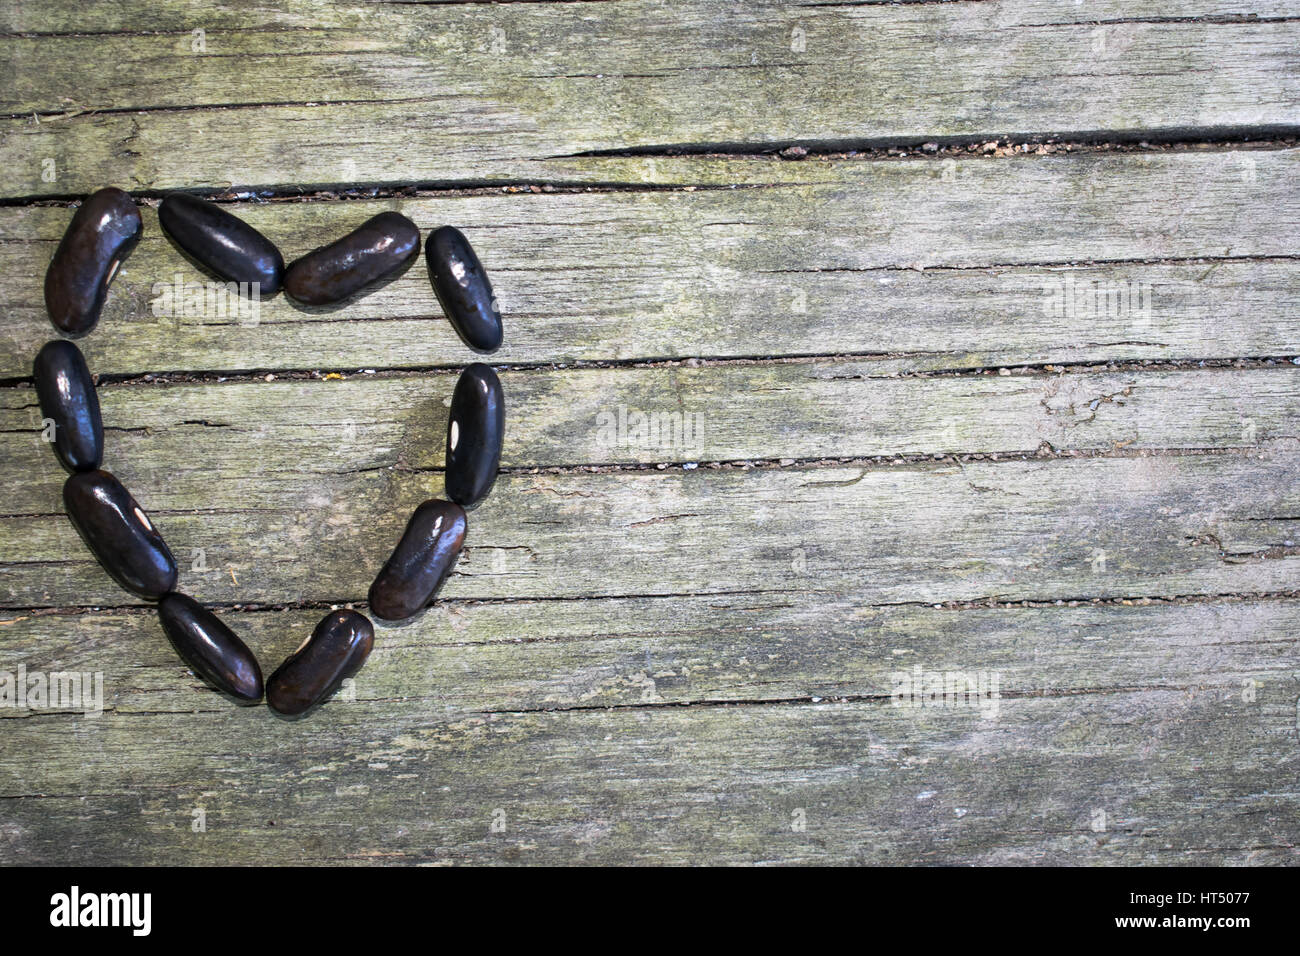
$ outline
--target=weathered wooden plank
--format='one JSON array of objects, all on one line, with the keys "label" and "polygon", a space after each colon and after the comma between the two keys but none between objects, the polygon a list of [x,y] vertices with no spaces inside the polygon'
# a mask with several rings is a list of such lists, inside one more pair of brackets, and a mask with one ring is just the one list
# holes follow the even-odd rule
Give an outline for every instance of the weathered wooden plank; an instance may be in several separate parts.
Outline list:
[{"label": "weathered wooden plank", "polygon": [[[853,599],[786,596],[445,605],[408,628],[381,629],[378,649],[357,681],[356,700],[335,699],[305,725],[282,725],[260,709],[237,712],[184,677],[148,613],[49,615],[6,623],[31,670],[105,670],[105,716],[38,716],[9,722],[0,767],[0,859],[60,862],[71,850],[132,861],[281,859],[309,861],[590,859],[903,860],[1285,861],[1293,858],[1294,794],[1290,791],[1295,601],[953,610],[861,607]],[[928,670],[999,673],[999,697],[947,708],[892,706],[893,672],[917,664]],[[264,658],[288,651],[319,611],[228,614]],[[857,710],[805,707],[639,709],[700,700],[762,700],[858,694],[881,699]],[[799,807],[813,834],[806,843],[782,841]],[[527,710],[614,705],[638,709],[538,715]],[[111,817],[128,851],[92,838]],[[483,838],[496,810],[505,812],[507,836]],[[1193,733],[1204,757],[1192,766],[1180,754]],[[195,807],[204,807],[208,832],[197,838],[190,827]],[[728,801],[715,817],[705,793],[717,786]],[[849,797],[851,783],[870,790],[870,805]],[[22,757],[39,740],[45,761]],[[164,719],[165,742],[146,724]],[[86,773],[96,780],[92,793],[80,793]],[[648,845],[643,829],[661,828]]]},{"label": "weathered wooden plank", "polygon": [[[465,227],[487,261],[509,317],[503,374],[511,407],[506,476],[471,520],[470,545],[439,606],[407,628],[380,628],[376,652],[352,688],[300,725],[229,706],[184,672],[156,624],[94,565],[60,511],[60,475],[40,441],[30,386],[0,386],[0,668],[102,672],[104,715],[0,709],[0,862],[599,862],[1296,863],[1297,449],[1296,369],[1279,361],[1224,368],[901,377],[917,371],[1094,362],[1300,356],[1297,149],[879,161],[727,156],[572,156],[587,149],[846,147],[1060,133],[1109,139],[1294,130],[1300,118],[1295,4],[1276,0],[818,5],[814,3],[321,4],[4,2],[0,2],[0,159],[10,173],[0,198],[76,195],[110,181],[135,188],[534,183],[540,192],[442,191],[375,201],[234,204],[295,256],[384,207]],[[98,373],[176,372],[174,384],[105,383],[110,465],[137,492],[181,557],[184,587],[205,601],[277,605],[223,611],[271,668],[334,601],[358,601],[415,503],[441,490],[442,401],[468,355],[444,324],[420,265],[380,291],[330,312],[265,301],[256,317],[154,315],[152,282],[197,278],[146,212],[148,235],[116,282],[103,326],[83,343]],[[0,378],[22,379],[48,328],[40,283],[67,208],[0,207]],[[946,707],[894,707],[894,677],[911,668],[997,676],[998,697]],[[662,446],[597,419],[621,409],[704,414],[698,445]],[[340,369],[350,378],[187,383],[184,373]],[[894,460],[954,452],[1023,455],[1044,441],[1068,457],[970,462]],[[527,366],[686,357],[760,360],[544,370]],[[655,470],[652,463],[755,459],[765,466]],[[970,606],[991,598],[1046,601],[1040,606]]]},{"label": "weathered wooden plank", "polygon": [[[12,115],[320,102],[348,107],[369,102],[418,101],[440,106],[475,100],[497,137],[525,115],[556,138],[631,133],[639,146],[675,141],[632,132],[648,123],[668,137],[709,130],[687,141],[720,142],[754,127],[759,105],[772,107],[762,125],[799,123],[804,139],[839,128],[871,131],[893,123],[923,134],[950,131],[978,101],[984,126],[964,131],[1058,129],[1032,120],[1054,105],[1054,123],[1074,113],[1079,130],[1119,129],[1112,121],[1087,125],[1089,117],[1142,117],[1149,127],[1262,125],[1295,121],[1295,91],[1289,83],[1296,26],[1282,18],[1192,23],[1154,22],[1131,14],[1109,28],[1074,16],[1059,19],[1059,4],[1024,2],[982,8],[958,4],[792,7],[785,3],[675,3],[670,17],[658,3],[453,9],[318,4],[270,17],[243,10],[238,22],[214,26],[210,4],[190,5],[191,22],[209,22],[199,43],[188,28],[160,33],[152,10],[144,31],[0,36],[0,56],[15,66],[0,85],[0,112]],[[1213,64],[1213,80],[1154,73],[1152,66]],[[721,122],[706,95],[736,93],[729,119]],[[1063,104],[1065,94],[1101,89],[1104,82],[1109,101]],[[834,107],[874,103],[885,116],[836,116]],[[630,108],[664,100],[673,117],[634,117]],[[1008,92],[1011,81],[1036,82],[1040,101]],[[947,75],[917,76],[916,65],[943,62]],[[845,65],[871,62],[871,71],[845,70]],[[992,99],[1008,114],[995,121]]]},{"label": "weathered wooden plank", "polygon": [[[45,37],[62,34],[189,33],[200,18],[208,29],[239,30],[257,26],[290,30],[349,17],[373,17],[377,13],[360,5],[315,0],[301,0],[269,4],[246,0],[221,0],[205,3],[146,0],[117,0],[113,4],[87,6],[75,0],[46,0],[38,6],[18,0],[0,2],[0,33]],[[1053,24],[1117,25],[1115,21],[1203,19],[1209,21],[1250,22],[1295,18],[1292,0],[1093,0],[1087,4],[1063,5],[1046,0],[930,0],[946,5],[949,18],[961,14],[968,20],[984,20],[997,25],[1031,27]],[[745,5],[755,11],[776,10],[799,12],[804,8],[814,17],[823,15],[824,0],[753,0]],[[607,17],[610,12],[595,5],[606,0],[574,4],[572,0],[554,0],[555,5],[568,4],[580,7],[585,17]],[[862,10],[858,13],[903,17],[917,12],[899,8],[904,4],[880,4],[886,10]],[[638,7],[646,18],[664,14],[658,4],[620,2]],[[400,19],[418,15],[411,11],[389,10],[383,15]],[[377,6],[402,0],[365,0],[365,4]],[[464,4],[464,0],[425,0],[429,3]],[[673,6],[704,10],[708,4],[686,4]],[[541,11],[531,11],[537,23],[555,22],[538,16]],[[494,0],[482,0],[483,6],[505,6]],[[515,11],[496,11],[513,17]],[[553,0],[536,0],[539,5]]]},{"label": "weathered wooden plank", "polygon": [[[1201,358],[1300,354],[1293,236],[1300,234],[1300,150],[1241,153],[1131,154],[926,163],[725,161],[752,174],[823,177],[817,184],[774,183],[768,188],[635,193],[463,195],[377,202],[242,204],[232,207],[296,255],[340,234],[380,208],[400,208],[426,229],[450,221],[464,227],[489,267],[508,322],[500,362],[540,362],[673,357],[847,353],[899,355],[899,369],[1140,358]],[[300,308],[281,296],[261,303],[257,315],[233,316],[214,305],[201,316],[169,316],[161,285],[203,280],[160,233],[153,210],[146,209],[146,236],[115,280],[100,330],[83,343],[97,372],[401,367],[463,364],[468,354],[442,319],[421,262],[381,290],[334,310]],[[0,294],[10,307],[0,335],[0,375],[28,376],[31,356],[51,334],[41,295],[44,270],[70,213],[62,208],[0,208]]]},{"label": "weathered wooden plank", "polygon": [[[154,12],[106,16],[121,32],[93,36],[18,36],[0,39],[13,66],[0,101],[13,118],[0,122],[0,160],[10,172],[0,196],[68,195],[111,182],[138,187],[582,179],[592,182],[599,168],[552,157],[619,148],[717,145],[776,146],[794,141],[818,145],[1016,134],[1140,135],[1142,131],[1291,128],[1300,120],[1295,53],[1300,24],[1287,16],[1252,21],[1249,9],[1230,22],[1161,22],[1162,4],[1143,4],[1120,22],[1097,26],[1048,2],[801,6],[704,2],[664,6],[654,2],[503,5],[300,5],[272,14],[250,8],[171,3],[171,34],[137,33],[161,28]],[[20,5],[6,13],[12,31],[57,32],[66,12],[26,12]],[[194,52],[192,29],[205,29],[202,53]]]},{"label": "weathered wooden plank", "polygon": [[[374,9],[366,10],[361,5],[312,0],[293,0],[272,4],[246,0],[217,0],[207,3],[142,0],[118,0],[114,4],[88,7],[73,0],[47,0],[38,6],[18,0],[0,2],[0,32],[43,36],[69,34],[179,32],[190,33],[199,12],[210,29],[239,30],[255,25],[293,29],[335,18],[374,16]],[[1094,0],[1086,5],[1065,6],[1046,0],[929,0],[948,7],[948,15],[964,14],[968,20],[980,18],[1005,26],[1042,26],[1049,23],[1104,25],[1123,20],[1180,20],[1200,18],[1206,21],[1252,22],[1295,17],[1292,0]],[[826,4],[820,0],[756,0],[745,5],[759,11],[771,9],[795,11],[808,6],[815,17]],[[605,17],[609,12],[594,5],[605,0],[577,4],[586,16]],[[862,11],[902,16],[916,12],[896,9],[903,4],[874,4],[887,7],[886,11]],[[638,3],[645,16],[663,13],[655,4]],[[366,6],[377,7],[402,0],[365,0]],[[410,11],[388,11],[385,15],[398,17],[415,15]],[[537,3],[572,4],[574,0],[537,0]],[[495,0],[480,0],[484,6],[504,6]],[[684,7],[703,9],[705,4],[680,4]],[[465,0],[444,0],[462,6]]]},{"label": "weathered wooden plank", "polygon": [[[501,476],[490,501],[472,515],[466,555],[444,591],[449,598],[571,597],[724,592],[853,591],[872,604],[1003,598],[1007,600],[1271,592],[1295,588],[1298,551],[1294,535],[1300,497],[1294,478],[1299,459],[1288,443],[1247,453],[914,465]],[[210,571],[182,575],[182,585],[204,601],[269,603],[359,600],[417,502],[441,491],[441,475],[360,468],[345,457],[306,463],[269,457],[254,465],[207,461],[200,452],[189,469],[138,454],[116,467],[189,569],[202,551]],[[60,478],[51,468],[40,482],[49,505],[38,513],[0,517],[0,594],[6,607],[133,604],[90,559],[57,503]]]},{"label": "weathered wooden plank", "polygon": [[[1290,365],[1275,368],[879,379],[873,363],[826,360],[806,362],[502,372],[509,424],[502,462],[506,468],[850,458],[908,455],[1036,453],[1045,441],[1058,453],[1128,450],[1249,448],[1296,440],[1300,409],[1300,370]],[[417,376],[158,386],[116,385],[99,388],[113,468],[171,470],[170,481],[190,482],[197,489],[214,475],[302,470],[442,469],[448,403],[456,373]],[[56,472],[32,388],[0,389],[0,483],[9,513],[34,513],[49,508],[49,475]]]},{"label": "weathered wooden plank", "polygon": [[[543,862],[987,862],[1080,863],[1295,862],[1295,683],[1291,680],[1245,701],[1240,688],[1149,690],[1006,701],[992,726],[970,708],[893,708],[885,702],[728,708],[712,707],[512,713],[444,721],[426,705],[397,702],[333,705],[315,719],[286,725],[265,710],[6,721],[6,746],[40,758],[0,763],[6,862]],[[199,808],[205,810],[205,832],[193,832]]]},{"label": "weathered wooden plank", "polygon": [[[1300,606],[1293,600],[1240,600],[1185,603],[940,609],[926,606],[873,607],[850,595],[792,593],[776,594],[441,603],[417,621],[396,628],[379,625],[375,651],[350,691],[329,708],[401,700],[447,719],[493,712],[714,702],[775,702],[814,698],[878,698],[888,701],[901,687],[899,673],[988,674],[980,699],[962,700],[994,721],[1005,701],[1033,694],[1095,693],[1130,688],[1245,687],[1249,679],[1272,692],[1290,681],[1300,626]],[[13,675],[20,660],[31,672],[101,673],[103,711],[121,714],[224,711],[230,706],[191,675],[173,653],[151,609],[106,612],[5,614],[0,620],[5,645],[0,667]],[[324,613],[319,609],[220,612],[269,669],[292,652]],[[0,718],[61,721],[65,716],[48,705],[0,708]]]}]

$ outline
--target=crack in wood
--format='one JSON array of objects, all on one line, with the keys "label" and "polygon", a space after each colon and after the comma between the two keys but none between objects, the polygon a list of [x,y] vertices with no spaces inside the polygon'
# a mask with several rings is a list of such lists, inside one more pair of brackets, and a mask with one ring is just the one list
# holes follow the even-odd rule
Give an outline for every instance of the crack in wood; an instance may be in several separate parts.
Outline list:
[{"label": "crack in wood", "polygon": [[[893,380],[917,378],[977,378],[1008,374],[1032,378],[1076,374],[1190,371],[1288,369],[1300,364],[1300,356],[1284,355],[1095,361],[1057,361],[888,372],[879,376],[852,375],[838,378]],[[120,387],[171,387],[204,384],[235,384],[265,381],[270,374],[274,381],[320,381],[333,374],[368,380],[385,380],[458,375],[463,365],[450,363],[443,365],[377,366],[364,369],[352,368],[157,371],[96,374],[96,384],[109,389]],[[783,355],[650,357],[630,359],[521,362],[503,362],[493,366],[499,371],[561,372],[579,370],[739,367],[761,365],[789,365],[960,356],[967,353],[954,350],[931,352],[835,352]],[[31,376],[0,377],[0,389],[28,390],[35,386]],[[19,408],[38,408],[30,403]],[[138,430],[115,425],[124,431]]]}]

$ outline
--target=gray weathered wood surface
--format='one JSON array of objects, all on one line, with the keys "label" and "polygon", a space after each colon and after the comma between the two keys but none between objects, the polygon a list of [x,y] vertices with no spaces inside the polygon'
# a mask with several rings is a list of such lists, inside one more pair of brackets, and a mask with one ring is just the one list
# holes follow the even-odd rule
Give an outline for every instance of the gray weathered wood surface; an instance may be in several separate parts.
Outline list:
[{"label": "gray weathered wood surface", "polygon": [[[102,673],[103,711],[0,707],[0,862],[1300,863],[1300,579],[1300,147],[1300,7],[1282,0],[1063,3],[1029,0],[842,4],[631,0],[567,3],[2,3],[0,10],[0,303],[0,671]],[[118,589],[88,555],[60,509],[61,474],[41,437],[29,362],[51,333],[40,288],[73,198],[111,182],[136,191],[147,233],[115,281],[101,326],[81,344],[100,379],[110,467],[136,493],[181,560],[183,589],[219,609],[271,670],[332,605],[357,605],[415,504],[440,492],[445,402],[468,354],[443,320],[421,262],[376,292],[327,311],[267,299],[254,314],[165,314],[159,283],[205,281],[157,228],[157,196],[179,186],[214,194],[297,256],[384,208],[467,231],[491,272],[508,321],[499,365],[510,417],[501,478],[472,519],[467,549],[439,604],[412,626],[378,629],[375,652],[351,688],[300,723],[226,704],[176,661],[149,607]],[[995,682],[997,697],[914,706],[894,693],[913,670]],[[638,413],[669,429],[666,439],[636,431]]]}]

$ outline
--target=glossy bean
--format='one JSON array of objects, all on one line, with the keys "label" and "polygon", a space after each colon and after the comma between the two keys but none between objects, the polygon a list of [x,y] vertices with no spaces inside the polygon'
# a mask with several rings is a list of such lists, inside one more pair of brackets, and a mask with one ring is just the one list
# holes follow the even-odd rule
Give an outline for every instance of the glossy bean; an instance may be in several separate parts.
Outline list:
[{"label": "glossy bean", "polygon": [[107,293],[108,287],[122,261],[138,241],[143,228],[140,212],[127,193],[113,186],[96,191],[84,201],[73,217],[52,259],[45,276],[44,295],[48,314],[56,328],[68,335],[76,337],[88,333],[98,321]]},{"label": "glossy bean", "polygon": [[186,595],[172,592],[161,599],[158,610],[163,628],[176,653],[195,673],[217,689],[243,703],[255,703],[261,699],[263,692],[263,679],[260,667],[254,655],[239,637],[214,614]]},{"label": "glossy bean", "polygon": [[332,694],[344,680],[356,673],[364,663],[373,646],[373,626],[365,616],[350,610],[331,611],[321,620],[307,640],[281,664],[266,682],[266,700],[272,709],[286,716],[296,716],[302,714]]},{"label": "glossy bean", "polygon": [[124,588],[149,600],[157,600],[174,589],[177,581],[177,566],[165,542],[133,497],[113,475],[103,470],[77,472],[66,480],[63,490],[64,503],[70,519],[103,568]]},{"label": "glossy bean", "polygon": [[490,282],[476,254],[464,235],[453,226],[444,226],[432,232],[426,241],[426,259],[431,282],[444,312],[463,341],[471,348],[480,352],[491,352],[499,348],[503,339],[503,325]]},{"label": "glossy bean", "polygon": [[428,606],[455,565],[466,534],[466,517],[463,508],[451,502],[431,499],[420,505],[412,515],[398,544],[372,584],[368,598],[372,615],[387,621],[400,621],[410,618]]},{"label": "glossy bean", "polygon": [[498,471],[504,434],[504,403],[502,389],[496,373],[487,365],[476,363],[467,367],[460,376],[453,393],[449,418],[445,465],[445,481],[447,497],[463,507],[471,508],[485,497],[491,489]]},{"label": "glossy bean", "polygon": [[283,257],[277,247],[259,231],[216,204],[185,193],[172,193],[165,198],[159,208],[159,222],[165,232],[191,257],[203,267],[226,282],[255,284],[257,296],[273,296],[282,286],[285,268]]},{"label": "glossy bean", "polygon": [[46,344],[38,353],[33,366],[34,383],[42,415],[53,424],[53,448],[61,464],[70,472],[95,470],[101,465],[104,445],[102,422],[97,393],[83,355],[76,345],[66,340],[54,340]]},{"label": "glossy bean", "polygon": [[399,213],[388,211],[375,216],[341,239],[312,251],[289,266],[285,274],[284,287],[288,295],[305,304],[320,305],[338,302],[367,286],[397,271],[419,251],[419,228],[409,219]]}]

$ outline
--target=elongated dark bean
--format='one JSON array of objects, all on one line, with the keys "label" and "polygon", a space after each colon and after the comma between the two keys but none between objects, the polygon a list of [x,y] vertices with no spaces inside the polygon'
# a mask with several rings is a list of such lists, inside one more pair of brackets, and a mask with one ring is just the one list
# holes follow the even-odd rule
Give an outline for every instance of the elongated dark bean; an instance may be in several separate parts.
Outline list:
[{"label": "elongated dark bean", "polygon": [[466,514],[456,503],[432,499],[420,505],[412,515],[396,548],[375,579],[369,591],[369,604],[373,615],[387,621],[400,621],[411,617],[428,606],[455,565],[466,534]]},{"label": "elongated dark bean", "polygon": [[177,566],[165,542],[133,497],[113,475],[103,470],[78,472],[68,478],[63,489],[64,503],[70,519],[105,570],[123,587],[149,600],[157,600],[174,589],[177,581]]},{"label": "elongated dark bean", "polygon": [[214,203],[185,193],[172,193],[165,198],[159,208],[159,222],[166,233],[190,256],[221,279],[237,283],[256,283],[257,295],[273,296],[282,286],[285,268],[283,257],[277,247],[259,231]]},{"label": "elongated dark bean", "polygon": [[101,465],[103,451],[103,430],[98,397],[83,355],[76,345],[66,340],[53,340],[41,348],[34,362],[33,375],[38,399],[43,417],[53,422],[54,451],[62,465],[70,472],[95,470]]},{"label": "elongated dark bean", "polygon": [[136,244],[142,231],[142,220],[138,209],[125,192],[113,186],[96,191],[84,201],[73,217],[46,272],[44,290],[47,311],[55,327],[69,336],[81,336],[90,331],[98,321],[110,283],[122,261]]},{"label": "elongated dark bean", "polygon": [[341,239],[312,251],[288,266],[283,286],[288,295],[305,304],[320,305],[341,301],[366,286],[398,270],[418,252],[420,239],[418,227],[408,218],[396,212],[388,211],[375,216]]},{"label": "elongated dark bean", "polygon": [[255,703],[261,699],[263,692],[263,679],[260,667],[254,655],[238,636],[210,611],[183,593],[170,593],[161,600],[158,611],[164,630],[177,654],[195,673],[217,689],[243,703]]},{"label": "elongated dark bean", "polygon": [[449,418],[445,465],[445,481],[447,497],[463,507],[471,508],[487,495],[493,485],[498,471],[504,433],[504,403],[502,389],[496,373],[487,365],[476,363],[463,369],[453,393]]},{"label": "elongated dark bean", "polygon": [[331,611],[320,621],[308,639],[271,675],[266,684],[266,697],[268,705],[279,713],[290,716],[302,714],[332,694],[344,680],[356,673],[364,663],[371,650],[373,642],[373,626],[365,616],[350,610]]},{"label": "elongated dark bean", "polygon": [[453,226],[443,226],[431,233],[426,242],[426,259],[432,285],[446,315],[464,342],[471,348],[481,352],[494,352],[502,343],[503,327],[490,282],[477,256],[464,235]]}]

